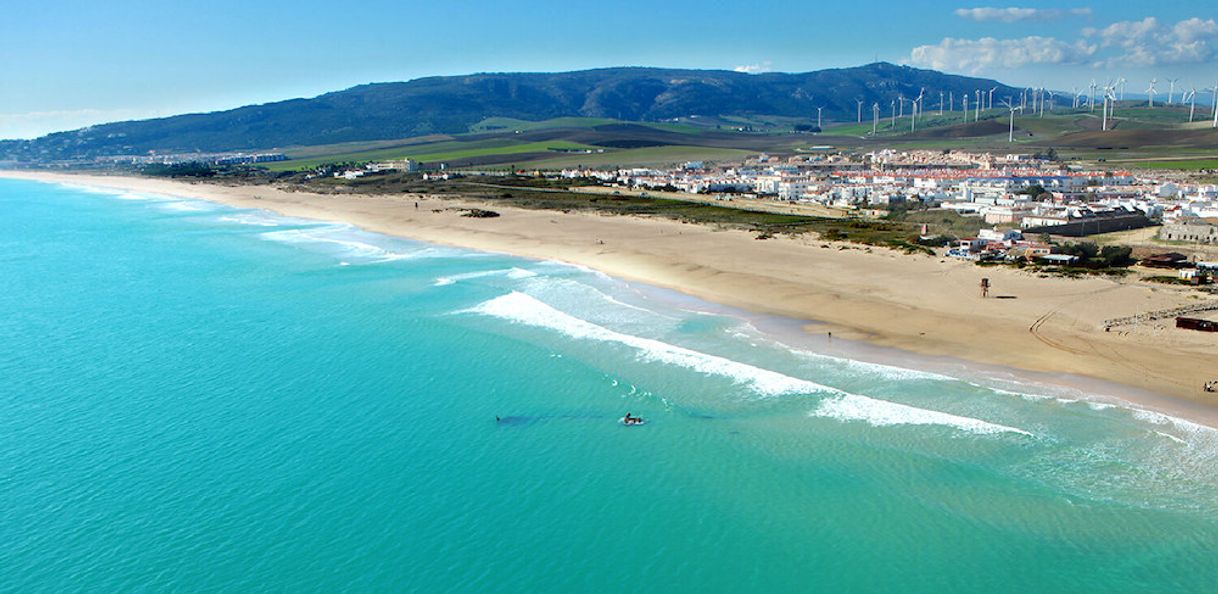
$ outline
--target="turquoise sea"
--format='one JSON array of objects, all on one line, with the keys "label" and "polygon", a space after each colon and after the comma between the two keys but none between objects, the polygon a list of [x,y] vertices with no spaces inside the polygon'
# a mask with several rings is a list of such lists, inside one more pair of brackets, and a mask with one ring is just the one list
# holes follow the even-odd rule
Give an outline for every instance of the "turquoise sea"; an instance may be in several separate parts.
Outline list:
[{"label": "turquoise sea", "polygon": [[[570,592],[1218,592],[1218,431],[1172,417],[1009,376],[922,369],[845,357],[845,347],[768,330],[759,319],[563,264],[439,247],[366,233],[343,224],[299,220],[192,200],[0,179],[0,592],[265,591]],[[649,420],[642,428],[618,424],[626,410]]]}]

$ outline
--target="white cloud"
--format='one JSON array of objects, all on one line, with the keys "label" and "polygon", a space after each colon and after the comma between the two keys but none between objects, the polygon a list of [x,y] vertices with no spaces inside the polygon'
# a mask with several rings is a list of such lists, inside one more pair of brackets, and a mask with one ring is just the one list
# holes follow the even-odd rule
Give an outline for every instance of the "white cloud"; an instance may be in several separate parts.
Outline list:
[{"label": "white cloud", "polygon": [[1013,7],[979,7],[975,8],[959,8],[954,11],[955,16],[980,22],[993,21],[1008,23],[1023,21],[1044,21],[1055,20],[1071,16],[1090,16],[1093,11],[1089,8],[1059,9],[1048,9]]},{"label": "white cloud", "polygon": [[1078,42],[1072,44],[1054,38],[1035,36],[1013,39],[998,39],[989,37],[977,39],[966,39],[948,38],[935,45],[925,45],[913,48],[909,62],[915,65],[944,71],[976,73],[993,68],[1015,68],[1035,64],[1074,64],[1087,62],[1097,50],[1096,46]]},{"label": "white cloud", "polygon": [[1128,64],[1143,66],[1152,66],[1164,64],[1194,64],[1218,59],[1218,23],[1214,19],[1188,18],[1170,26],[1161,23],[1153,16],[1136,21],[1121,21],[1099,29],[1089,28],[1083,30],[1083,36],[1096,40],[1102,48],[1115,50],[1116,54],[1107,60],[1107,65]]},{"label": "white cloud", "polygon": [[756,74],[770,72],[772,69],[772,62],[767,60],[760,63],[747,65],[739,65],[734,67],[733,70],[737,72],[749,74]]}]

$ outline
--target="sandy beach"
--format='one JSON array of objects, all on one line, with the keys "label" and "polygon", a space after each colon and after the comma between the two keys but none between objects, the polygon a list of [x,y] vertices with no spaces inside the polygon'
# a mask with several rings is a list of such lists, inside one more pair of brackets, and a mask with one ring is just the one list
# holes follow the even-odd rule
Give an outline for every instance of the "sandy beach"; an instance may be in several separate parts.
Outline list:
[{"label": "sandy beach", "polygon": [[[1072,279],[1040,277],[1014,269],[980,268],[971,263],[822,241],[809,236],[756,240],[753,234],[658,219],[519,209],[415,195],[323,195],[287,191],[265,186],[232,186],[131,177],[0,171],[0,176],[113,188],[204,199],[240,207],[265,209],[289,216],[347,222],[372,231],[431,242],[587,266],[621,278],[680,291],[705,300],[747,310],[818,322],[806,330],[917,353],[1035,372],[1070,383],[1067,373],[1129,387],[1116,396],[1218,427],[1218,395],[1203,392],[1203,383],[1218,378],[1218,334],[1176,330],[1171,319],[1105,331],[1103,320],[1201,303],[1205,296],[1183,289],[1102,278]],[[492,208],[502,216],[483,219],[460,216],[461,206]],[[979,284],[983,276],[991,279],[991,298],[981,298]]]}]

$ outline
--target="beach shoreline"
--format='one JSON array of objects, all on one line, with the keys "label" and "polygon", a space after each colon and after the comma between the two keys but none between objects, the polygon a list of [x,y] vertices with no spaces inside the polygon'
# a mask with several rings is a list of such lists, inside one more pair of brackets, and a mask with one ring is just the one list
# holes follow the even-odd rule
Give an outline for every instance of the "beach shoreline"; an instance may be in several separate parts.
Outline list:
[{"label": "beach shoreline", "polygon": [[[419,195],[315,194],[288,191],[270,186],[228,185],[137,177],[0,170],[1,177],[202,199],[242,208],[263,209],[287,216],[348,223],[369,231],[421,241],[583,266],[629,281],[673,291],[730,308],[798,322],[800,331],[787,337],[806,344],[831,337],[845,345],[856,343],[894,354],[909,353],[919,361],[963,361],[987,370],[1017,369],[1020,378],[1092,392],[1218,428],[1218,395],[1203,393],[1201,384],[1218,376],[1218,336],[1169,328],[1169,322],[1105,333],[1103,320],[1198,302],[1183,291],[1109,279],[1039,278],[1023,271],[979,268],[969,263],[821,241],[808,236],[756,240],[753,234],[662,219],[522,209],[457,198]],[[461,208],[491,208],[501,216],[487,219],[463,217]],[[994,293],[1008,299],[981,299],[977,287],[982,277],[990,278]]]}]

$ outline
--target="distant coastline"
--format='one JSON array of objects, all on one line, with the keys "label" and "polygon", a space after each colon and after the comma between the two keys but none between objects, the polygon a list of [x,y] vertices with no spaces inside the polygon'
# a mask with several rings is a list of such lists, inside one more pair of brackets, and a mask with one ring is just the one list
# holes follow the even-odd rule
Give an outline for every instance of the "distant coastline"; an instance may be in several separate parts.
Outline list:
[{"label": "distant coastline", "polygon": [[[485,207],[483,203],[422,195],[324,195],[290,192],[266,186],[232,186],[132,177],[1,171],[0,176],[198,198],[240,207],[266,209],[290,216],[347,222],[367,230],[431,242],[542,259],[560,260],[593,268],[618,277],[679,291],[705,300],[747,310],[821,322],[805,330],[931,356],[941,356],[1032,372],[1070,384],[1065,373],[1130,387],[1119,398],[1218,427],[1218,398],[1201,390],[1202,384],[1218,375],[1218,351],[1214,336],[1145,327],[1123,332],[1104,332],[1102,320],[1193,303],[1184,292],[1101,278],[1078,279],[1042,278],[1014,270],[976,268],[971,264],[797,237],[757,241],[752,234],[658,219],[495,207],[501,216],[486,219],[461,216],[457,209]],[[1012,299],[981,299],[976,288],[982,275],[990,278],[994,291]]]}]

